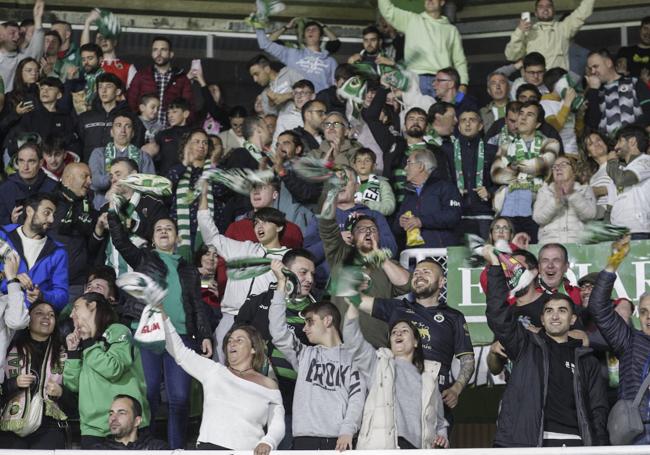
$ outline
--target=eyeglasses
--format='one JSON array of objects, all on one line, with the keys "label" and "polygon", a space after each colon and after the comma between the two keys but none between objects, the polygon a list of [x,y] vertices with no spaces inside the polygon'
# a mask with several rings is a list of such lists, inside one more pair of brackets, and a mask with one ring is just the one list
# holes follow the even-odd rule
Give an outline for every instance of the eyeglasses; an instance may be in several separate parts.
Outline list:
[{"label": "eyeglasses", "polygon": [[494,226],[492,230],[494,231],[501,232],[507,232],[511,231],[510,227],[508,226]]},{"label": "eyeglasses", "polygon": [[571,167],[572,166],[568,163],[566,162],[563,162],[555,164],[552,166],[552,170],[560,170],[567,167]]},{"label": "eyeglasses", "polygon": [[361,227],[356,227],[352,230],[355,232],[359,232],[372,234],[376,234],[378,233],[378,229],[376,227],[372,226],[365,226],[367,227],[359,226]]},{"label": "eyeglasses", "polygon": [[295,97],[310,96],[314,93],[310,91],[293,90],[293,94]]},{"label": "eyeglasses", "polygon": [[446,82],[450,82],[453,80],[447,79],[443,79],[437,78],[433,81],[439,83]]},{"label": "eyeglasses", "polygon": [[337,129],[341,129],[345,127],[346,126],[344,123],[340,122],[336,121],[338,122],[325,122],[323,123],[323,127],[326,129],[330,129],[332,128]]}]

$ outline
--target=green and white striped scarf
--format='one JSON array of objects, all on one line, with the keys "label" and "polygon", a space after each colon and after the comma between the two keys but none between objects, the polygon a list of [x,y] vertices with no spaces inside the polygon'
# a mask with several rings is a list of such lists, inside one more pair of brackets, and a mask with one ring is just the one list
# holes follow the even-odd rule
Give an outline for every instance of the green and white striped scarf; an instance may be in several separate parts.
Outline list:
[{"label": "green and white striped scarf", "polygon": [[[179,241],[179,245],[177,249],[177,253],[187,260],[191,260],[192,254],[190,207],[194,200],[192,196],[197,188],[194,188],[200,183],[200,177],[191,187],[190,182],[192,171],[192,167],[188,166],[179,181],[176,191],[176,208],[177,226]],[[214,204],[212,191],[210,189],[207,194],[210,213],[214,214]],[[202,244],[202,239],[199,231],[197,230],[194,247],[197,248]],[[203,166],[203,172],[208,171],[211,167],[211,162],[207,159]]]},{"label": "green and white striped scarf", "polygon": [[[136,247],[140,248],[147,244],[147,240],[139,236],[134,233],[138,227],[140,220],[136,208],[139,203],[141,196],[140,192],[134,192],[132,196],[127,202],[119,195],[120,201],[116,200],[116,209],[121,221],[127,229],[129,233],[129,239]],[[105,264],[114,269],[118,277],[125,273],[134,271],[126,262],[114,245],[110,237],[105,247],[106,260]],[[129,227],[126,223],[128,219],[133,220]]]},{"label": "green and white striped scarf", "polygon": [[[458,188],[461,194],[465,194],[465,184],[462,166],[462,158],[460,140],[453,138],[454,154],[454,163]],[[475,184],[474,188],[479,188],[483,186],[483,178],[485,154],[484,149],[484,143],[482,139],[480,139],[477,157],[477,163],[475,177]]]},{"label": "green and white striped scarf", "polygon": [[95,73],[88,73],[84,74],[85,82],[86,80],[86,85],[84,90],[85,94],[85,101],[86,105],[90,107],[95,96],[97,91],[96,88],[96,80],[98,76],[104,73],[103,68],[99,68]]},{"label": "green and white striped scarf", "polygon": [[[106,146],[104,151],[105,165],[105,170],[107,173],[110,171],[111,163],[116,157],[117,153],[117,148],[113,142],[109,142]],[[136,162],[140,166],[141,164],[141,152],[139,148],[132,144],[129,144],[126,149],[127,157],[132,160]]]},{"label": "green and white striped scarf", "polygon": [[247,141],[245,141],[243,145],[243,146],[258,163],[262,161],[263,157],[263,151],[259,150],[257,146]]}]

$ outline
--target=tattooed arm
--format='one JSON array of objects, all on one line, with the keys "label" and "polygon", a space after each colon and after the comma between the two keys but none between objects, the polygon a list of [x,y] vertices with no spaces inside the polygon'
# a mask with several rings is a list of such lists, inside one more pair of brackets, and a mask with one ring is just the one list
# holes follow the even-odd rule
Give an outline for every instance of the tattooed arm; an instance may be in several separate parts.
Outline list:
[{"label": "tattooed arm", "polygon": [[444,402],[448,407],[453,408],[458,404],[458,398],[463,389],[469,382],[474,372],[475,366],[475,360],[473,352],[459,356],[460,365],[460,369],[458,377],[454,384],[449,388],[442,392],[442,397]]}]

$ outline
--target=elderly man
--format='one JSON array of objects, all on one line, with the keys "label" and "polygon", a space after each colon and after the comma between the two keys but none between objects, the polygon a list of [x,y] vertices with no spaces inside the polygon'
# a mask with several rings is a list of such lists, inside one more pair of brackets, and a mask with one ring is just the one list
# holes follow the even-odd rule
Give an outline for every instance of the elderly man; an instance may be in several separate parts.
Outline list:
[{"label": "elderly man", "polygon": [[433,173],[438,165],[432,150],[418,149],[413,152],[406,162],[406,181],[411,184],[411,190],[400,206],[393,225],[393,230],[397,238],[401,240],[401,245],[408,247],[441,248],[458,244],[458,238],[454,230],[460,222],[462,213],[461,204],[461,196],[455,184],[448,180],[442,180]]},{"label": "elderly man", "polygon": [[487,79],[487,92],[492,100],[488,104],[480,109],[480,114],[485,131],[488,131],[494,122],[506,116],[506,107],[509,100],[508,90],[509,88],[509,80],[503,73],[497,72],[492,72]]},{"label": "elderly man", "polygon": [[352,165],[354,154],[360,147],[357,143],[349,139],[348,135],[350,131],[350,126],[348,121],[343,114],[333,111],[325,116],[322,125],[325,140],[321,144],[319,149],[310,153],[320,158],[326,158],[338,165]]}]

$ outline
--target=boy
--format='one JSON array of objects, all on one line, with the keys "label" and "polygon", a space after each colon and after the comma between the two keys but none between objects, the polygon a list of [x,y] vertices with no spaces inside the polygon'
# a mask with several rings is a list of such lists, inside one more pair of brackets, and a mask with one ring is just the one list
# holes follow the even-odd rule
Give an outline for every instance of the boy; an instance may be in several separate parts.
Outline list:
[{"label": "boy", "polygon": [[59,181],[67,164],[80,161],[79,156],[70,151],[66,151],[63,137],[59,136],[54,136],[46,140],[43,147],[43,151],[44,165],[42,169],[48,176],[54,180]]},{"label": "boy", "polygon": [[395,209],[395,197],[389,182],[384,178],[375,174],[376,157],[373,151],[368,148],[361,148],[354,153],[352,162],[352,166],[358,175],[359,187],[357,193],[355,193],[355,202],[365,205],[371,209],[379,212],[385,216],[391,215]]},{"label": "boy", "polygon": [[139,103],[140,119],[145,127],[145,143],[154,143],[155,135],[164,128],[164,125],[158,121],[158,111],[160,106],[160,102],[156,94],[150,93],[142,95]]},{"label": "boy", "polygon": [[180,162],[179,155],[179,147],[183,137],[191,128],[186,124],[191,113],[190,104],[184,99],[180,98],[170,102],[167,112],[167,116],[170,127],[160,131],[155,136],[155,141],[158,147],[158,151],[155,155],[154,160],[158,175],[166,175],[169,169]]}]

